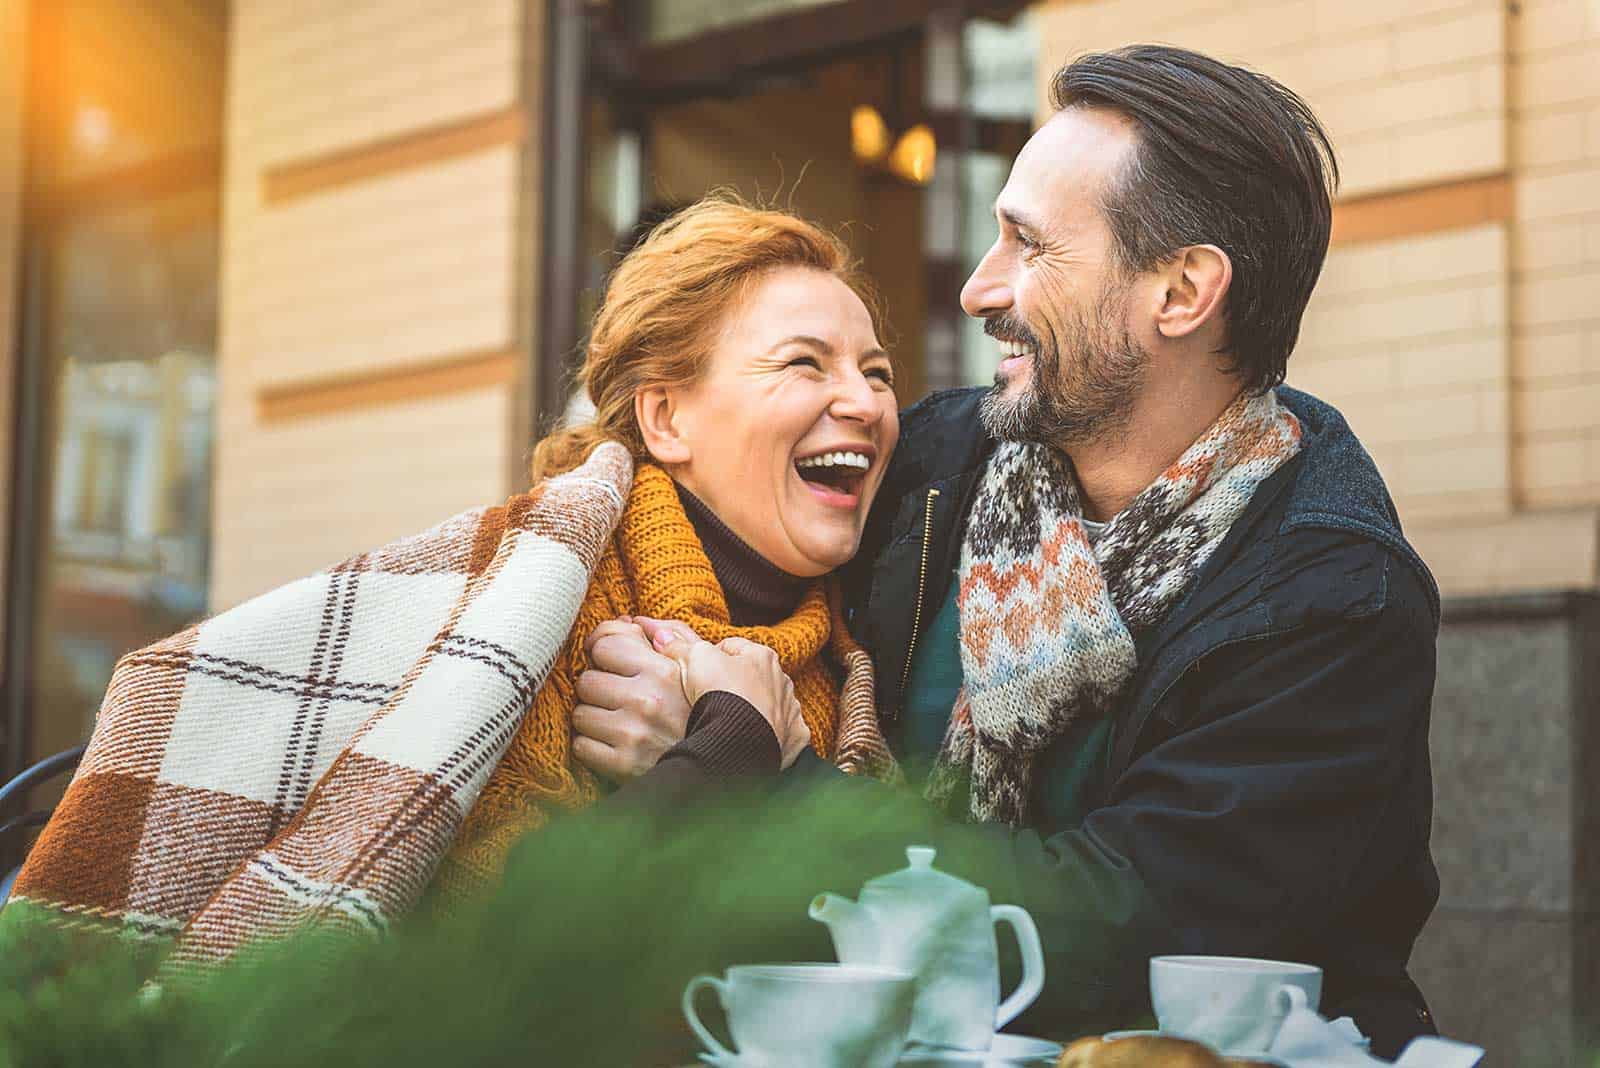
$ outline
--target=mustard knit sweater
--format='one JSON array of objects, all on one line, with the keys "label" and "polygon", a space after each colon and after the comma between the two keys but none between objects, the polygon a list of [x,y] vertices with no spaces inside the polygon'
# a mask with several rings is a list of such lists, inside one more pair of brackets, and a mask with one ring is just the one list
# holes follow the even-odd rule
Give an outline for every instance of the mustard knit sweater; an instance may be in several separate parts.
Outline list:
[{"label": "mustard knit sweater", "polygon": [[[575,681],[588,666],[583,644],[597,625],[624,614],[683,621],[709,642],[735,635],[772,647],[792,681],[816,750],[825,760],[834,758],[841,694],[821,656],[830,644],[839,662],[856,675],[863,666],[871,676],[866,656],[835,623],[821,579],[813,584],[789,618],[767,627],[732,626],[725,597],[670,477],[659,466],[639,466],[625,512],[597,569],[566,644],[533,701],[505,755],[486,784],[437,876],[439,889],[448,899],[483,888],[498,879],[511,846],[525,831],[542,825],[555,810],[582,807],[600,796],[597,779],[571,756],[571,714],[576,704]],[[872,735],[869,677],[866,681],[866,714],[856,709],[854,734]],[[859,698],[860,686],[847,683],[846,691]],[[881,735],[866,740],[872,748],[881,747]]]}]

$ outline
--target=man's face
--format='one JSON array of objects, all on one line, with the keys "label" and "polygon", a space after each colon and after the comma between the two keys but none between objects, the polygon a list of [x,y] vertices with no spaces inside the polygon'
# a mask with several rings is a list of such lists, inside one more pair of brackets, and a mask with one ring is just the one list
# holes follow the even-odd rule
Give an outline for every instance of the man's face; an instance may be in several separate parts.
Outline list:
[{"label": "man's face", "polygon": [[1113,238],[1102,212],[1102,195],[1135,143],[1133,126],[1116,114],[1098,109],[1072,108],[1056,114],[1025,144],[994,207],[1000,228],[998,238],[962,290],[962,306],[968,314],[985,320],[985,330],[1000,346],[1002,358],[991,393],[985,398],[981,413],[988,431],[1003,440],[1037,441],[1062,447],[1115,435],[1126,420],[1140,391],[1147,361],[1130,320],[1130,287],[1115,262]]}]

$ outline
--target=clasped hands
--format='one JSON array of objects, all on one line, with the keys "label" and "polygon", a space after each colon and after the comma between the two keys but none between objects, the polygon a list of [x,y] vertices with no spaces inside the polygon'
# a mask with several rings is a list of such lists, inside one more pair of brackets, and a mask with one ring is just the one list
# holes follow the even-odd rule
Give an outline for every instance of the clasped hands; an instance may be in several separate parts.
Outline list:
[{"label": "clasped hands", "polygon": [[573,713],[573,756],[594,772],[619,783],[637,777],[651,769],[667,751],[683,739],[692,707],[704,694],[724,690],[744,699],[767,720],[778,740],[784,768],[788,768],[810,741],[793,685],[771,648],[734,636],[715,644],[702,640],[685,624],[642,617],[624,617],[602,623],[587,638],[585,647],[591,667],[579,676],[576,687],[577,703]]}]

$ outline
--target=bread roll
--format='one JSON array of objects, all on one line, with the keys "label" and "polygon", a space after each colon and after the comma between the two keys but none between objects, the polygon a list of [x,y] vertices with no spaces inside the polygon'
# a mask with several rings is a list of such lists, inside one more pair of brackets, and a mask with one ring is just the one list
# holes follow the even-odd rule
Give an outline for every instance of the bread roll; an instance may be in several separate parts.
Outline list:
[{"label": "bread roll", "polygon": [[1078,1040],[1065,1049],[1057,1063],[1057,1068],[1229,1068],[1230,1064],[1203,1044],[1175,1038],[1156,1036],[1131,1036],[1113,1041],[1092,1037]]}]

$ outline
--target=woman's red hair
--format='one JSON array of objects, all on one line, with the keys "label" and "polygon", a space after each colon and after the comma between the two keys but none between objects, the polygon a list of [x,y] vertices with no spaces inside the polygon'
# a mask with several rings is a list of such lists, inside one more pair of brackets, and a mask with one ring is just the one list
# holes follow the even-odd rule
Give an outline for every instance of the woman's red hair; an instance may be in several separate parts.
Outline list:
[{"label": "woman's red hair", "polygon": [[752,207],[728,195],[711,195],[661,222],[615,269],[593,323],[578,381],[596,408],[590,422],[557,430],[536,445],[531,469],[534,481],[578,467],[594,447],[606,440],[620,441],[639,462],[649,458],[635,418],[634,396],[644,388],[691,385],[703,372],[714,336],[754,282],[770,270],[787,267],[813,268],[836,276],[861,297],[878,326],[878,308],[870,285],[842,239],[788,212]]}]

